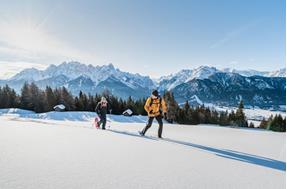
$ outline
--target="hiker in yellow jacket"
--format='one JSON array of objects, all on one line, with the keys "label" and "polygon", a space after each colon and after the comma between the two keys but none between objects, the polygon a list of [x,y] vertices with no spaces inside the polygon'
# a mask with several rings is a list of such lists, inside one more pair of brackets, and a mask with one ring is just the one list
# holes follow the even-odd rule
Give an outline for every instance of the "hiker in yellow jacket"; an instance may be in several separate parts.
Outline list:
[{"label": "hiker in yellow jacket", "polygon": [[162,122],[163,114],[166,118],[167,107],[166,109],[166,104],[163,98],[160,97],[158,91],[156,90],[155,89],[152,93],[152,94],[146,101],[144,108],[148,114],[149,120],[148,118],[148,122],[144,129],[140,132],[140,135],[144,136],[146,132],[151,126],[154,119],[155,117],[159,125],[158,133],[158,137],[161,138],[162,136],[163,124],[163,120]]}]

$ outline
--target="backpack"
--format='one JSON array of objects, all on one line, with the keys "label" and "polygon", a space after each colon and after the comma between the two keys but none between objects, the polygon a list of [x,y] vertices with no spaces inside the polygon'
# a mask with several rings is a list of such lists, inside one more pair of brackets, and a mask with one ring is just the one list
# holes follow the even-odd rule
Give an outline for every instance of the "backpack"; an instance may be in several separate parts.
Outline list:
[{"label": "backpack", "polygon": [[[159,104],[161,105],[162,98],[160,96],[158,97],[159,99]],[[154,100],[153,100],[150,96],[151,100],[149,105],[151,106],[152,105]]]}]

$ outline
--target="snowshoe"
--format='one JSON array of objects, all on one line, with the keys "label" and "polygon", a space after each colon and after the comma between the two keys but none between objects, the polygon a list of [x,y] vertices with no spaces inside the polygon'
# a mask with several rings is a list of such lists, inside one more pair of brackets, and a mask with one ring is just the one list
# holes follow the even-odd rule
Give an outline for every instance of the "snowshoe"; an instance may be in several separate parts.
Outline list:
[{"label": "snowshoe", "polygon": [[100,123],[100,118],[99,117],[95,117],[94,122],[95,128],[99,129],[100,127],[99,121]]},{"label": "snowshoe", "polygon": [[138,132],[140,136],[144,136],[144,133],[142,131],[138,131]]}]

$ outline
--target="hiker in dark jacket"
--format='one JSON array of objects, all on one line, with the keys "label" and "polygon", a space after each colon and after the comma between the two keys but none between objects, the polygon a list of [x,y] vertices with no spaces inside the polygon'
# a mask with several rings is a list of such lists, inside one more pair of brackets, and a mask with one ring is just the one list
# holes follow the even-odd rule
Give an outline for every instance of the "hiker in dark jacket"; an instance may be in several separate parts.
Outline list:
[{"label": "hiker in dark jacket", "polygon": [[105,130],[106,122],[106,115],[108,111],[108,103],[105,97],[102,97],[100,102],[97,105],[95,110],[99,117],[100,117],[99,126],[103,125],[102,126],[102,129]]}]

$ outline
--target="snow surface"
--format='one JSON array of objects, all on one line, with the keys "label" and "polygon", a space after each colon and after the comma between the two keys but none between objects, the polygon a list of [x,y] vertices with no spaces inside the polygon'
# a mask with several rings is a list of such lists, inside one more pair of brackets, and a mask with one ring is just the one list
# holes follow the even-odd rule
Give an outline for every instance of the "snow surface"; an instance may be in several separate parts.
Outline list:
[{"label": "snow surface", "polygon": [[[156,123],[147,133],[147,137],[138,136],[137,131],[143,129],[144,123],[132,123],[134,121],[118,122],[114,120],[109,123],[108,130],[104,131],[93,128],[91,118],[96,114],[83,112],[74,112],[70,114],[87,121],[76,121],[56,119],[62,117],[64,112],[48,113],[51,117],[42,119],[28,116],[33,112],[16,109],[0,110],[0,189],[25,188],[34,189],[57,188],[120,188],[142,189],[149,188],[166,189],[170,188],[179,189],[189,188],[204,189],[208,188],[217,189],[252,189],[256,188],[265,189],[273,188],[280,189],[286,188],[286,156],[285,133],[279,133],[257,129],[239,129],[207,125],[193,126],[164,124],[163,141],[156,138],[157,129]],[[117,116],[132,120],[133,117]]]},{"label": "snow surface", "polygon": [[[48,120],[69,121],[93,121],[97,114],[93,112],[89,112],[79,111],[81,112],[73,111],[59,112],[53,111],[45,113],[36,113],[32,111],[30,111],[14,108],[16,109],[13,108],[9,109],[0,109],[0,115],[10,116],[15,117],[22,118],[39,119]],[[107,114],[107,120],[110,122],[114,122],[135,123],[145,123],[147,119],[147,116],[135,116],[129,117],[121,115],[111,115]]]}]

